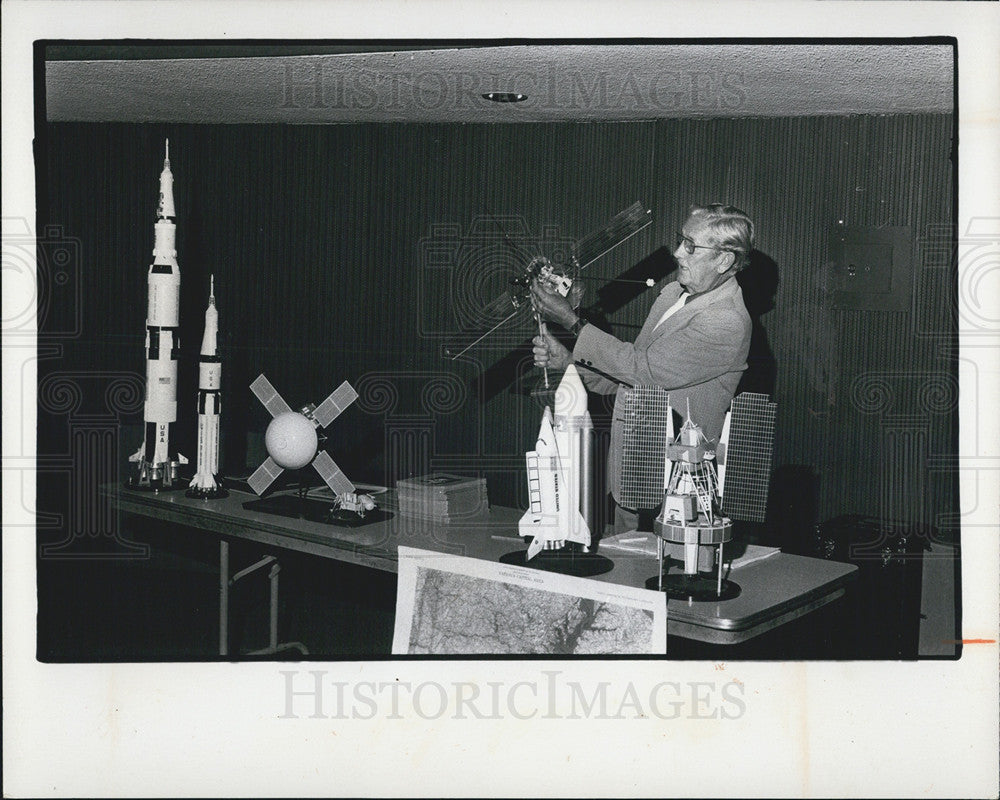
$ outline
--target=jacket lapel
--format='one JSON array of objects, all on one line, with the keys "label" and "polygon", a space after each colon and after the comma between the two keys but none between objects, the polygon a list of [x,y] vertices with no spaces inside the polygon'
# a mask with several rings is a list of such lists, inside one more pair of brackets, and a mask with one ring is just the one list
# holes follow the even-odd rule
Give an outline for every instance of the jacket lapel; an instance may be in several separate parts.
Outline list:
[{"label": "jacket lapel", "polygon": [[673,314],[661,325],[653,330],[656,323],[662,315],[677,299],[682,291],[679,284],[675,284],[676,291],[665,292],[660,296],[660,300],[668,295],[673,298],[657,312],[655,316],[651,313],[647,324],[640,333],[640,337],[644,337],[644,341],[640,343],[637,337],[636,344],[646,344],[669,332],[674,331],[682,327],[691,315],[706,305],[719,302],[730,296],[734,290],[739,290],[739,286],[733,276],[723,284],[712,291],[690,300]]},{"label": "jacket lapel", "polygon": [[[683,290],[678,283],[672,282],[665,287],[654,302],[647,316],[645,323],[635,341],[636,345],[642,346],[658,337],[668,324],[669,320],[654,331],[655,326],[664,313],[675,303]],[[671,318],[682,311],[680,308]]]}]

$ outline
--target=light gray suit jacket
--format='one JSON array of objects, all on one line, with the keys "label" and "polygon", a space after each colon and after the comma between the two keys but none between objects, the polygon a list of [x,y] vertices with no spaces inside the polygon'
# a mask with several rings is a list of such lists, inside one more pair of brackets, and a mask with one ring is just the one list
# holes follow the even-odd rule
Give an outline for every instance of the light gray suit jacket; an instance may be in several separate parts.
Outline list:
[{"label": "light gray suit jacket", "polygon": [[[583,328],[573,351],[573,359],[586,369],[580,370],[587,388],[601,394],[617,393],[612,423],[608,465],[609,489],[617,501],[619,497],[623,432],[622,418],[625,388],[619,384],[660,386],[669,391],[671,406],[685,416],[689,399],[692,422],[698,424],[708,439],[718,441],[725,416],[746,364],[751,334],[751,321],[744,303],[741,289],[735,278],[731,278],[711,291],[690,300],[657,328],[657,321],[676,302],[683,290],[677,282],[671,282],[662,290],[634,344],[626,343],[590,324]],[[585,368],[594,368],[615,380],[610,380]]]}]

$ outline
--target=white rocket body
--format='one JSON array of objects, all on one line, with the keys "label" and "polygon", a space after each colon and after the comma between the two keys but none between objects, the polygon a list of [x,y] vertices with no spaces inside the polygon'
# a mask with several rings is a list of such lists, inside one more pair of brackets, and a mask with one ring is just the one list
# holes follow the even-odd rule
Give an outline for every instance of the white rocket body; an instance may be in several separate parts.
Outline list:
[{"label": "white rocket body", "polygon": [[196,473],[190,484],[192,488],[209,491],[218,489],[219,455],[219,440],[221,405],[221,362],[217,355],[218,312],[215,302],[213,276],[205,319],[205,326],[199,362],[198,413],[198,428]]},{"label": "white rocket body", "polygon": [[179,311],[180,273],[175,250],[176,226],[174,220],[173,179],[169,162],[169,143],[160,178],[160,191],[152,262],[148,274],[148,298],[146,328],[146,397],[144,407],[145,436],[143,445],[129,460],[140,463],[138,483],[142,485],[170,485],[176,477],[176,467],[188,461],[181,455],[172,455],[170,447],[171,431],[177,417],[177,359],[179,351]]},{"label": "white rocket body", "polygon": [[591,543],[590,518],[590,471],[592,460],[592,422],[586,407],[586,391],[574,366],[570,364],[560,383],[555,396],[555,415],[546,407],[541,423],[535,449],[526,453],[529,494],[529,509],[519,521],[519,534],[533,537],[527,552],[527,559],[531,559],[543,549],[560,549],[569,541],[579,543],[587,552]]}]

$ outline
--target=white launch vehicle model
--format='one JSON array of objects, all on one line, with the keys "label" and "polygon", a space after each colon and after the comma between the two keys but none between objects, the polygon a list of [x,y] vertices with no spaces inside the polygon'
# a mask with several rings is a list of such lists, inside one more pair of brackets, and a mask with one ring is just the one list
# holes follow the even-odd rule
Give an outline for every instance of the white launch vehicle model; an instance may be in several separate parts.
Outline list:
[{"label": "white launch vehicle model", "polygon": [[164,166],[160,176],[160,187],[155,234],[154,259],[148,273],[148,299],[146,329],[146,395],[144,407],[144,442],[128,460],[139,465],[129,482],[133,488],[155,489],[172,487],[178,478],[178,467],[189,462],[183,455],[172,453],[170,440],[177,413],[176,391],[177,387],[177,360],[179,349],[179,305],[180,273],[175,250],[176,232],[172,174],[169,159],[169,140],[165,144]]},{"label": "white launch vehicle model", "polygon": [[590,518],[590,474],[592,458],[592,422],[587,408],[586,391],[575,367],[571,364],[567,369],[556,391],[554,416],[547,406],[544,411],[535,449],[526,453],[529,499],[529,509],[519,521],[519,535],[533,537],[525,558],[530,560],[543,550],[563,549],[568,541],[582,545],[583,552],[589,552],[591,541]]},{"label": "white launch vehicle model", "polygon": [[218,478],[221,399],[221,377],[222,365],[217,353],[218,315],[214,293],[214,275],[210,279],[210,293],[205,315],[205,326],[199,361],[199,383],[197,400],[198,410],[198,430],[196,471],[186,495],[193,497],[214,498],[228,495]]},{"label": "white launch vehicle model", "polygon": [[250,388],[273,417],[264,437],[268,458],[248,479],[249,486],[260,496],[285,469],[299,469],[310,463],[337,496],[355,492],[355,487],[326,451],[318,451],[317,430],[328,426],[359,396],[346,380],[318,406],[307,405],[298,412],[292,411],[263,374],[252,383]]}]

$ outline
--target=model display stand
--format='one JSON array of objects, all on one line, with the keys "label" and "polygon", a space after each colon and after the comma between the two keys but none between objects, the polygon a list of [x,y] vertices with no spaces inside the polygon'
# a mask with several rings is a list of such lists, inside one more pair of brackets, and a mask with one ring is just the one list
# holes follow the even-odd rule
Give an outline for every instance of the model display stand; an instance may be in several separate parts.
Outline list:
[{"label": "model display stand", "polygon": [[310,498],[304,490],[291,494],[280,494],[242,503],[243,508],[247,510],[342,527],[355,528],[388,520],[394,517],[392,513],[375,507],[359,512],[349,508],[339,508],[328,499]]},{"label": "model display stand", "polygon": [[568,543],[559,549],[551,550],[543,550],[529,560],[527,556],[527,550],[514,551],[501,556],[499,560],[502,563],[531,568],[579,577],[591,577],[607,573],[613,569],[614,563],[606,557],[589,551],[585,552],[579,544]]}]

